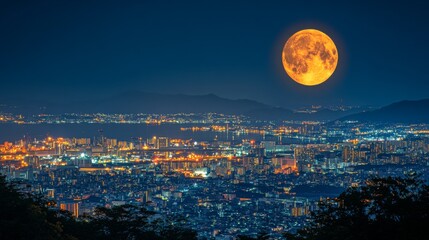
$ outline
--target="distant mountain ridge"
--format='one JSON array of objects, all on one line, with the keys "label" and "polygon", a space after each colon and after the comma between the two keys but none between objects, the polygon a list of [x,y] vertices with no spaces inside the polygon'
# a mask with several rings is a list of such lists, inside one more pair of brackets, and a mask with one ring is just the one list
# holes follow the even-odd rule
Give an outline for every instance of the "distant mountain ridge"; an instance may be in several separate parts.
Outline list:
[{"label": "distant mountain ridge", "polygon": [[151,114],[174,113],[205,113],[212,112],[228,114],[238,114],[245,115],[255,120],[268,120],[272,121],[293,120],[305,120],[322,121],[345,120],[371,121],[384,122],[413,122],[418,123],[425,122],[429,122],[429,99],[414,101],[403,101],[396,103],[371,111],[362,112],[368,108],[357,108],[344,111],[336,111],[328,109],[318,109],[311,112],[298,112],[288,109],[280,107],[274,107],[266,104],[251,100],[241,99],[234,100],[220,97],[214,94],[198,95],[172,94],[163,94],[137,91],[133,91],[102,99],[87,101],[76,101],[64,104],[60,103],[50,103],[38,101],[20,103],[16,103],[17,106],[0,105],[0,111],[17,113],[22,114],[35,114],[44,113],[51,114],[74,113],[106,113],[110,114],[119,113],[147,113]]},{"label": "distant mountain ridge", "polygon": [[70,103],[70,104],[47,107],[46,111],[50,113],[64,113],[65,111],[79,113],[92,113],[96,112],[107,113],[205,113],[212,112],[228,114],[242,114],[256,120],[271,120],[275,121],[282,120],[332,120],[356,112],[352,111],[335,111],[324,109],[315,113],[300,113],[287,109],[279,107],[273,107],[269,105],[255,101],[246,99],[240,99],[234,100],[220,97],[214,94],[198,95],[172,94],[164,94],[134,91],[125,93],[112,97],[95,101],[89,101]]},{"label": "distant mountain ridge", "polygon": [[7,112],[36,114],[41,113],[55,114],[70,113],[156,113],[198,113],[215,112],[229,114],[242,114],[257,109],[269,108],[270,106],[259,102],[245,99],[234,100],[223,98],[213,94],[199,95],[171,94],[165,94],[135,91],[120,94],[110,97],[101,99],[80,101],[71,101],[67,103],[59,103],[44,101],[39,101],[23,102],[19,99],[0,102],[0,111]]},{"label": "distant mountain ridge", "polygon": [[[242,99],[234,100],[223,98],[213,94],[201,95],[169,94],[165,94],[142,92],[129,92],[101,100],[72,103],[64,106],[69,112],[86,112],[91,113],[95,112],[112,113],[198,113],[215,112],[229,114],[242,114],[255,109],[270,107],[265,104],[250,100]],[[52,108],[56,112],[65,112],[61,109]]]},{"label": "distant mountain ridge", "polygon": [[397,102],[375,110],[354,114],[338,119],[339,120],[354,120],[364,122],[374,122],[397,123],[429,123],[429,99],[423,99],[421,100],[412,100],[414,101],[406,100]]}]

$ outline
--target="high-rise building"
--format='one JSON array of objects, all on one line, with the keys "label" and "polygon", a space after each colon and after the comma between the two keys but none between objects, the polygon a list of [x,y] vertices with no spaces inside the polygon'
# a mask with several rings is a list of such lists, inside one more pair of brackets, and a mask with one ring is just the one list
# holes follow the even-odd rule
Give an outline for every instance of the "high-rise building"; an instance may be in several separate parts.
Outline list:
[{"label": "high-rise building", "polygon": [[156,148],[158,149],[163,148],[167,148],[169,146],[169,142],[167,137],[159,137],[158,139],[157,137],[156,144]]},{"label": "high-rise building", "polygon": [[349,146],[345,146],[344,148],[343,146],[342,157],[342,161],[345,162],[350,162],[351,158],[351,151]]},{"label": "high-rise building", "polygon": [[80,203],[79,202],[71,201],[60,202],[60,209],[63,210],[71,212],[74,217],[78,218],[79,216],[79,207]]},{"label": "high-rise building", "polygon": [[106,144],[108,148],[113,148],[117,146],[118,144],[116,143],[118,143],[117,139],[106,139]]}]

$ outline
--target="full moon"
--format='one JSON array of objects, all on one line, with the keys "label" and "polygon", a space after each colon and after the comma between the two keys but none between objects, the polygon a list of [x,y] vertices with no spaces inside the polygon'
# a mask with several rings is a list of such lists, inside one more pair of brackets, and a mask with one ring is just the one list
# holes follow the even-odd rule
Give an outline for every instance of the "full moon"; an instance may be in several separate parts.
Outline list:
[{"label": "full moon", "polygon": [[311,29],[306,29],[295,33],[288,39],[284,46],[282,54],[282,63],[287,74],[296,82],[308,86],[312,86],[320,84],[324,82],[332,75],[336,68],[338,61],[338,51],[332,39],[327,35],[319,30]]}]

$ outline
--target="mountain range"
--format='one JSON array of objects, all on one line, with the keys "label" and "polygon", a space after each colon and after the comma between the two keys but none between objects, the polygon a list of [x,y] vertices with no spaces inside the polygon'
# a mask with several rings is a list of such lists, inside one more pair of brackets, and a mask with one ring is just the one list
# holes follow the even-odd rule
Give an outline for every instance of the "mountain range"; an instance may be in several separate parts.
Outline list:
[{"label": "mountain range", "polygon": [[243,99],[233,100],[217,96],[213,94],[201,95],[169,94],[164,94],[134,91],[121,94],[107,98],[89,101],[72,101],[66,104],[60,103],[45,102],[37,101],[21,103],[17,102],[4,104],[0,105],[0,111],[24,114],[32,114],[47,113],[51,114],[72,113],[203,113],[212,112],[228,114],[242,114],[256,120],[314,120],[323,121],[344,120],[372,121],[381,122],[393,122],[416,123],[429,122],[429,99],[414,101],[401,101],[378,109],[362,108],[352,108],[348,110],[333,110],[324,108],[316,109],[312,109],[312,111],[295,111],[285,108],[272,106],[252,100]]},{"label": "mountain range", "polygon": [[429,123],[429,99],[423,99],[421,100],[417,100],[411,101],[407,100],[394,103],[384,107],[370,111],[363,112],[350,115],[339,119],[340,120],[354,120],[364,122],[374,122],[397,123]]}]

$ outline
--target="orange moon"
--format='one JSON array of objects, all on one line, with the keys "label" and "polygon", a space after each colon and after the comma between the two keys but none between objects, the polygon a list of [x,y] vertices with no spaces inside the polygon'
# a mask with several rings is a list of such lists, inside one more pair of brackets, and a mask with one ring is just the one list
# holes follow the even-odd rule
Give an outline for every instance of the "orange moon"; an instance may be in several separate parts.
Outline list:
[{"label": "orange moon", "polygon": [[284,46],[282,54],[282,63],[287,74],[296,82],[308,86],[312,86],[320,84],[326,81],[335,71],[338,61],[338,51],[332,39],[327,35],[319,30],[311,29],[306,29],[295,33],[288,39]]}]

